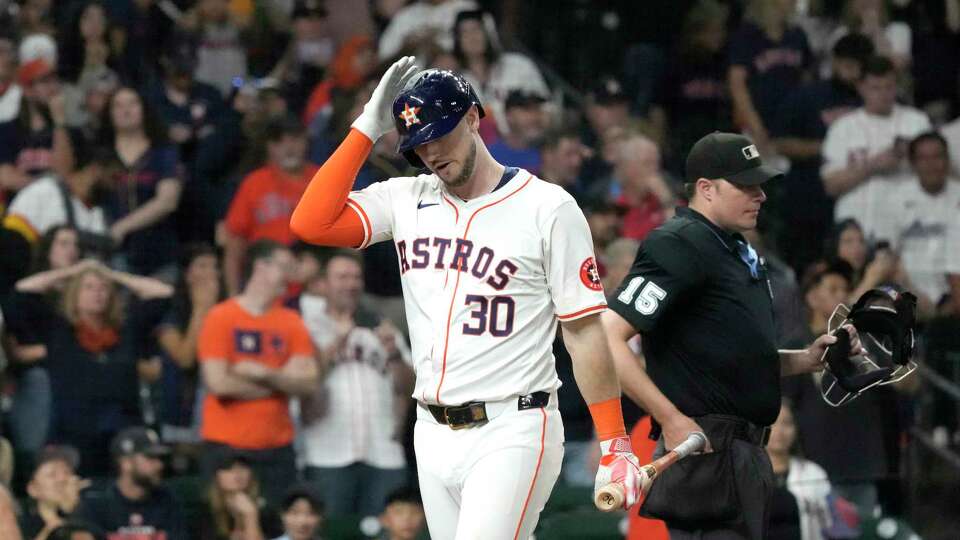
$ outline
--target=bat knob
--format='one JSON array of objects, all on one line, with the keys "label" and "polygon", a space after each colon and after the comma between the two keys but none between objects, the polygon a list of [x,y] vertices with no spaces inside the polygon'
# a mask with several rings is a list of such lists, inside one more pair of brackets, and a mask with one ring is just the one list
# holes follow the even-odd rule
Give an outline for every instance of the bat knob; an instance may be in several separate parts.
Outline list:
[{"label": "bat knob", "polygon": [[595,496],[594,501],[595,505],[600,511],[607,512],[613,511],[623,507],[625,499],[625,494],[624,487],[620,484],[615,482],[606,485],[598,490]]}]

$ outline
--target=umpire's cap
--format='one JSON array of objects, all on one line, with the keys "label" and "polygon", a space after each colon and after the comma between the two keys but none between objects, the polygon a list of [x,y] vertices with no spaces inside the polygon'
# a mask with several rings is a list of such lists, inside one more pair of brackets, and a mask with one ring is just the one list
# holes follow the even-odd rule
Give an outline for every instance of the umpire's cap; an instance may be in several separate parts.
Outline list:
[{"label": "umpire's cap", "polygon": [[762,164],[759,152],[753,142],[745,136],[732,133],[714,132],[700,139],[691,149],[686,160],[686,181],[691,184],[702,178],[713,180],[724,179],[735,184],[748,186],[759,185],[772,179],[782,177],[783,173]]},{"label": "umpire's cap", "polygon": [[480,117],[484,117],[484,111],[477,95],[464,77],[452,71],[432,69],[422,73],[405,89],[395,98],[393,105],[393,116],[400,139],[398,152],[402,153],[411,165],[422,169],[425,165],[413,150],[418,146],[440,138],[452,131],[467,112],[473,104],[477,106]]}]

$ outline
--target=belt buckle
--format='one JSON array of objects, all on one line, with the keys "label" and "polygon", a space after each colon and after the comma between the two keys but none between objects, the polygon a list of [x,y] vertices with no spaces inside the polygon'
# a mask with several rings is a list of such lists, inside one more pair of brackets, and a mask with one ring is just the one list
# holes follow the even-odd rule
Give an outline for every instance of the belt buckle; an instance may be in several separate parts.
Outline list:
[{"label": "belt buckle", "polygon": [[[481,408],[474,408],[480,405],[482,408],[482,404],[467,404],[457,407],[447,407],[443,409],[444,419],[451,430],[461,430],[479,424],[486,423],[485,409]],[[449,412],[452,410],[459,411],[465,409],[469,411],[471,418],[463,422],[455,422],[450,419]]]}]

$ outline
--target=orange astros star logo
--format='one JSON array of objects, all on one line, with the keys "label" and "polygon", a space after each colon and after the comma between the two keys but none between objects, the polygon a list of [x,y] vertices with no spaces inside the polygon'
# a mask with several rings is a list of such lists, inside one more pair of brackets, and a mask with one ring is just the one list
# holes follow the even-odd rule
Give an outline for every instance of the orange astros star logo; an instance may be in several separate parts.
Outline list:
[{"label": "orange astros star logo", "polygon": [[420,111],[420,107],[410,107],[409,104],[405,103],[403,112],[399,116],[405,123],[405,127],[409,128],[411,125],[420,123],[420,119],[415,115]]}]

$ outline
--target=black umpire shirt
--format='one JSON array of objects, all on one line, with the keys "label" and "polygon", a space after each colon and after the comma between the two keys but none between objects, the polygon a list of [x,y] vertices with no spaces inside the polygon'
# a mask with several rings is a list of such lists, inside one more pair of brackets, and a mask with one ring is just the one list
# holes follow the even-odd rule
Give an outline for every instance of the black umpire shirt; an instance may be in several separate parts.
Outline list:
[{"label": "black umpire shirt", "polygon": [[749,265],[738,255],[738,242],[744,242],[742,235],[725,232],[693,209],[679,207],[675,217],[650,233],[641,246],[628,276],[609,300],[609,306],[642,334],[642,348],[650,378],[683,414],[693,417],[709,414],[731,414],[762,426],[773,424],[780,408],[780,364],[776,341],[771,289],[761,260],[757,277],[752,277]]}]

